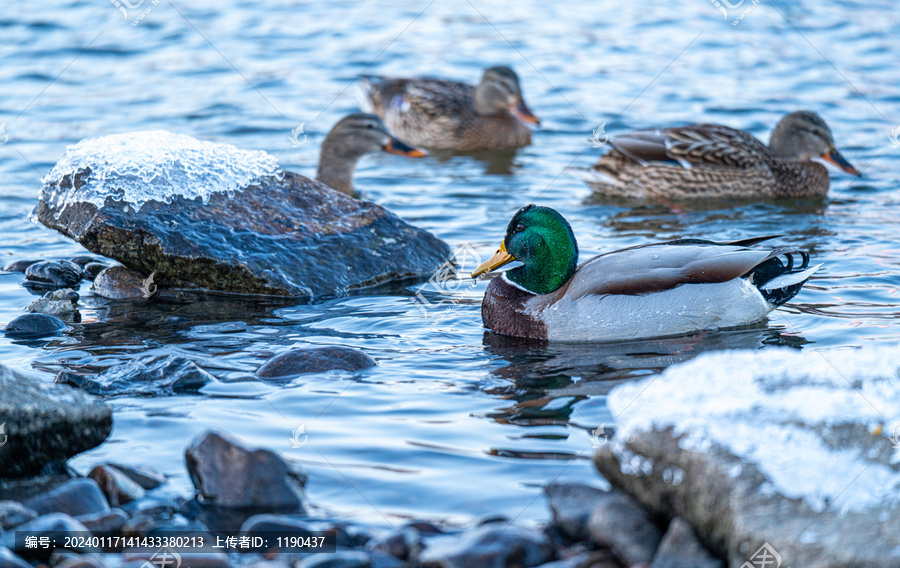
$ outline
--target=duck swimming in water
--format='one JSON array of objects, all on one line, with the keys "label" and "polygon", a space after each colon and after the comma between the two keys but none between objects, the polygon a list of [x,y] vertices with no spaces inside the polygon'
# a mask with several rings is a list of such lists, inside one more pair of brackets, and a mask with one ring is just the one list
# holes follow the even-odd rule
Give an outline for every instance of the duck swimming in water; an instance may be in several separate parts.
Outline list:
[{"label": "duck swimming in water", "polygon": [[409,157],[420,157],[428,155],[424,151],[410,146],[390,134],[379,117],[371,114],[355,113],[342,118],[332,129],[323,142],[321,149],[316,180],[336,190],[351,196],[356,195],[352,180],[357,162],[363,155],[380,151],[384,151]]},{"label": "duck swimming in water", "polygon": [[554,209],[530,205],[518,211],[512,219],[498,251],[471,274],[475,278],[517,260],[523,265],[507,270],[489,283],[481,306],[484,327],[502,335],[566,341],[611,341],[680,335],[707,329],[732,327],[754,323],[795,296],[820,265],[809,267],[809,255],[792,248],[749,248],[773,237],[769,236],[724,243],[695,239],[684,239],[623,249],[595,257],[578,266],[578,245],[569,223]]},{"label": "duck swimming in water", "polygon": [[429,148],[463,151],[492,150],[525,146],[531,143],[531,131],[525,124],[538,125],[539,121],[524,102],[517,74],[507,66],[495,66],[485,71],[479,84],[475,86],[460,82],[428,78],[400,79],[364,75],[361,82],[366,105],[382,118],[390,130],[412,144]]},{"label": "duck swimming in water", "polygon": [[722,198],[805,198],[826,196],[830,182],[827,168],[813,159],[828,161],[843,171],[858,176],[862,175],[836,149],[831,130],[821,117],[811,111],[797,111],[784,116],[773,130],[768,147],[747,132],[715,124],[702,124],[660,129],[639,130],[611,138],[609,142],[612,148],[591,169],[575,170],[598,194],[630,198],[709,199]]}]

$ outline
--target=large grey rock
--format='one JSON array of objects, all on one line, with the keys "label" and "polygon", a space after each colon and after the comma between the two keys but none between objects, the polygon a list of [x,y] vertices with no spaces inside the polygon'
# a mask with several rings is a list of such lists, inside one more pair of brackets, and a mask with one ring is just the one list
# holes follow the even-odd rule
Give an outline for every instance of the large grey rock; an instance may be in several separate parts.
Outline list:
[{"label": "large grey rock", "polygon": [[602,475],[659,515],[680,516],[690,523],[700,541],[734,568],[779,554],[781,566],[883,568],[900,566],[900,466],[895,442],[900,435],[900,352],[895,345],[855,350],[817,351],[769,350],[704,354],[689,363],[672,367],[656,378],[617,387],[609,395],[610,412],[618,417],[616,437],[596,453],[595,462]]},{"label": "large grey rock", "polygon": [[191,480],[206,503],[220,507],[243,508],[252,508],[286,512],[303,512],[303,487],[306,481],[305,473],[290,465],[273,452],[264,449],[248,450],[226,435],[217,432],[209,431],[198,436],[186,450],[185,457]]},{"label": "large grey rock", "polygon": [[63,460],[101,444],[110,433],[112,425],[112,413],[110,408],[93,397],[66,386],[57,385],[24,376],[0,365],[0,424],[5,432],[0,434],[0,477],[11,477],[38,473],[48,462]]},{"label": "large grey rock", "polygon": [[458,535],[448,535],[433,537],[427,540],[425,549],[418,558],[422,568],[505,568],[509,566],[531,567],[547,562],[553,558],[554,552],[549,540],[544,534],[503,525],[490,524]]},{"label": "large grey rock", "polygon": [[271,174],[235,191],[213,191],[204,199],[166,196],[168,202],[149,200],[137,208],[111,198],[99,205],[87,197],[62,206],[59,195],[71,195],[73,189],[90,195],[102,174],[103,192],[116,195],[117,184],[128,185],[129,179],[119,180],[100,164],[92,164],[69,174],[48,177],[35,212],[39,222],[72,238],[91,251],[113,259],[142,274],[155,273],[155,283],[162,288],[189,288],[241,293],[292,296],[332,295],[402,279],[429,276],[450,256],[449,247],[434,236],[407,223],[376,203],[359,201],[290,171],[280,177]]}]

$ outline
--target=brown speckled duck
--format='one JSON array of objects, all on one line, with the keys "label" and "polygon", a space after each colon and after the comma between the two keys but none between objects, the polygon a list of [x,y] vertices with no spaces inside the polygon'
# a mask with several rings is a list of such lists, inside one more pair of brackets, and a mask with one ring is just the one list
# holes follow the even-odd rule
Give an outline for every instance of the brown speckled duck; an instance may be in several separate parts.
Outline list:
[{"label": "brown speckled duck", "polygon": [[424,151],[411,147],[390,134],[379,117],[364,113],[354,113],[343,118],[335,125],[326,137],[322,144],[316,179],[334,189],[351,196],[356,195],[352,180],[357,161],[365,154],[381,151],[412,157],[421,157],[427,155]]},{"label": "brown speckled duck", "polygon": [[366,76],[361,80],[366,106],[383,119],[390,130],[412,144],[429,148],[463,151],[490,150],[526,146],[531,142],[531,131],[525,124],[540,124],[538,120],[524,103],[517,75],[509,67],[497,66],[486,69],[478,87],[459,82],[428,78],[400,79]]},{"label": "brown speckled duck", "polygon": [[775,126],[768,147],[747,132],[715,124],[703,124],[652,130],[639,130],[609,139],[612,149],[591,168],[578,170],[578,174],[597,192],[606,195],[633,198],[782,198],[823,197],[827,192],[830,181],[827,167],[812,160],[818,158],[830,162],[847,173],[861,175],[835,148],[831,131],[822,118],[810,111],[797,111],[787,115]]},{"label": "brown speckled duck", "polygon": [[578,265],[578,245],[569,223],[554,209],[530,205],[518,211],[509,224],[499,250],[471,274],[474,278],[517,260],[522,263],[490,281],[482,303],[482,319],[486,328],[503,335],[566,341],[610,341],[681,335],[701,330],[745,325],[763,319],[767,314],[793,297],[820,266],[809,267],[809,255],[792,248],[749,248],[772,237],[762,237],[727,243],[688,239],[638,246],[603,254]]}]

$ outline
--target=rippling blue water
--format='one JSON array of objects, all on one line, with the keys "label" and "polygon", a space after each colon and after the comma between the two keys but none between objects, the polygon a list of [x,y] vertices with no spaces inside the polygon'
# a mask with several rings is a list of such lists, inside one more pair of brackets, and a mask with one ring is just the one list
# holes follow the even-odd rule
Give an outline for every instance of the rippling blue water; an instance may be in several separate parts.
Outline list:
[{"label": "rippling blue water", "polygon": [[[227,381],[195,397],[114,399],[115,429],[107,443],[73,461],[79,470],[107,460],[150,465],[172,475],[177,489],[188,492],[182,449],[197,432],[214,427],[303,463],[311,473],[310,497],[322,509],[373,522],[409,516],[463,523],[478,515],[500,512],[528,523],[546,518],[538,487],[557,478],[601,481],[587,459],[593,450],[589,429],[612,422],[603,395],[618,382],[653,373],[705,350],[789,345],[812,350],[897,340],[900,251],[896,243],[900,151],[889,138],[900,121],[899,12],[891,1],[762,1],[733,26],[750,2],[724,17],[709,0],[614,2],[390,2],[162,1],[134,26],[132,22],[150,2],[124,17],[111,3],[50,0],[39,3],[5,3],[0,14],[0,117],[9,140],[0,149],[0,259],[67,258],[83,252],[79,246],[29,222],[40,180],[69,145],[85,137],[145,129],[165,129],[273,153],[285,168],[312,175],[320,142],[334,121],[357,108],[355,78],[359,73],[439,75],[476,82],[484,66],[507,62],[519,72],[527,102],[543,122],[531,146],[513,154],[433,157],[414,161],[384,154],[363,159],[355,181],[364,194],[456,246],[468,243],[483,255],[493,251],[512,212],[532,200],[558,209],[571,221],[585,256],[660,239],[695,236],[723,240],[778,232],[785,242],[809,249],[826,266],[791,304],[751,329],[624,345],[531,347],[484,337],[478,309],[484,283],[441,308],[439,317],[424,318],[410,300],[417,286],[294,306],[215,299],[186,304],[149,303],[136,309],[93,299],[83,283],[84,322],[59,339],[25,342],[0,338],[0,361],[50,380],[61,368],[112,366],[143,352],[188,355],[225,380],[245,378],[269,355],[304,344],[339,344],[362,348],[378,359],[379,367],[356,376],[338,373],[302,377],[288,385]],[[688,208],[660,204],[628,205],[598,201],[565,168],[590,165],[601,154],[587,139],[601,123],[608,134],[639,127],[709,121],[745,128],[764,138],[783,113],[802,108],[817,110],[833,128],[838,147],[866,176],[859,180],[835,173],[830,197],[822,202],[718,203]],[[18,274],[0,274],[0,323],[14,319],[31,299]],[[305,423],[309,443],[292,449],[291,429]],[[309,142],[294,149],[288,136],[302,122]]]}]

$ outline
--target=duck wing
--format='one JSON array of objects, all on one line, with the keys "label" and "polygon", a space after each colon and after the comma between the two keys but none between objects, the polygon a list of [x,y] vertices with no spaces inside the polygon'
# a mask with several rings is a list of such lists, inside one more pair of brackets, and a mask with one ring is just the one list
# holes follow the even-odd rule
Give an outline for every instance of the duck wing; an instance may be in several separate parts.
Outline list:
[{"label": "duck wing", "polygon": [[768,153],[768,148],[753,136],[743,131],[716,124],[700,124],[674,128],[638,130],[611,138],[610,143],[615,149],[632,159],[646,165],[649,162],[677,162],[686,168],[701,164],[747,169],[757,168],[764,164]]},{"label": "duck wing", "polygon": [[474,87],[460,82],[428,78],[404,79],[395,79],[372,76],[364,76],[363,90],[371,101],[375,111],[383,117],[388,113],[415,113],[432,119],[449,116],[458,116],[473,107]]},{"label": "duck wing", "polygon": [[719,283],[742,277],[769,259],[785,253],[785,249],[755,250],[739,244],[718,243],[696,239],[685,239],[677,241],[633,247],[597,256],[581,265],[565,290],[564,295],[574,299],[593,294],[597,295],[608,294],[638,295],[668,290],[683,284]]}]

